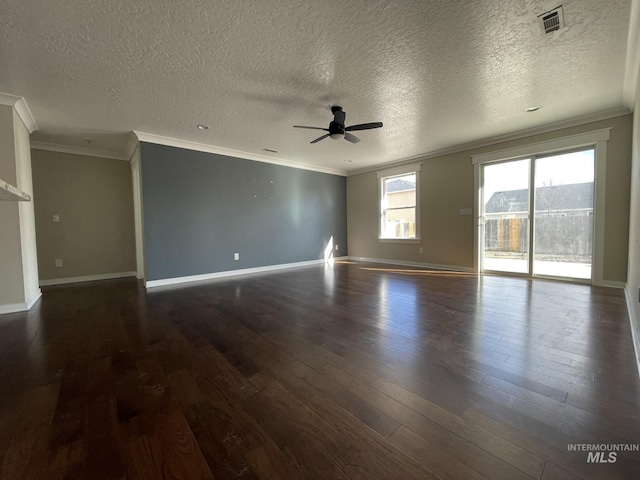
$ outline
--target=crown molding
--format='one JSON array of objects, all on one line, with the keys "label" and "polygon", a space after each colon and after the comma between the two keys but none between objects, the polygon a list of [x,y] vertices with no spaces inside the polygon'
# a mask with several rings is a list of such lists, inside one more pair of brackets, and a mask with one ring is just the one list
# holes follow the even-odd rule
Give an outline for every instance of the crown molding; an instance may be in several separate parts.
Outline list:
[{"label": "crown molding", "polygon": [[0,92],[0,105],[12,106],[30,134],[39,129],[38,126],[24,98],[19,96],[16,96]]},{"label": "crown molding", "polygon": [[117,153],[109,151],[86,148],[74,146],[56,144],[36,141],[31,141],[31,147],[32,149],[56,152],[78,155],[102,158],[125,161],[129,161],[130,157],[125,154]]},{"label": "crown molding", "polygon": [[467,143],[405,158],[403,159],[351,171],[348,172],[348,176],[377,171],[418,161],[471,150],[532,136],[551,132],[559,130],[626,115],[632,112],[626,107],[619,107],[596,113],[573,118],[507,134]]},{"label": "crown molding", "polygon": [[640,0],[632,0],[631,5],[629,31],[627,45],[627,50],[623,88],[623,104],[633,112],[638,85],[638,77],[640,70]]},{"label": "crown molding", "polygon": [[262,155],[193,142],[141,132],[134,131],[139,141],[196,151],[221,155],[243,159],[256,161],[305,170],[342,176],[347,176],[347,171],[294,162],[270,157]]}]

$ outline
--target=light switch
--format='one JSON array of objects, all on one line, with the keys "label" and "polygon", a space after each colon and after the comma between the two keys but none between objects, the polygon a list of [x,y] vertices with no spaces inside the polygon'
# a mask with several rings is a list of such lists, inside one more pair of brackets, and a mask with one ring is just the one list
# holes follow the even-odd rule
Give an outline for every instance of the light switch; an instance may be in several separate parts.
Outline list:
[{"label": "light switch", "polygon": [[60,222],[60,216],[56,214],[57,215],[53,215],[53,222],[56,223]]},{"label": "light switch", "polygon": [[462,216],[467,216],[472,215],[472,209],[470,208],[464,208],[459,210],[459,215]]}]

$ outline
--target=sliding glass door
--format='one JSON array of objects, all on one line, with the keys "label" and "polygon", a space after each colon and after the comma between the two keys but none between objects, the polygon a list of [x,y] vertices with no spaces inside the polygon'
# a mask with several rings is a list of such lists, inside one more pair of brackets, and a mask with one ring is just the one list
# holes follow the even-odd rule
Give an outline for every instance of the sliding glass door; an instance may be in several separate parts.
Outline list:
[{"label": "sliding glass door", "polygon": [[530,159],[524,159],[501,163],[491,164],[483,166],[483,176],[484,182],[483,195],[484,237],[483,270],[528,274],[530,270],[529,252],[530,238],[530,224],[529,220],[530,202]]},{"label": "sliding glass door", "polygon": [[591,279],[592,271],[594,192],[594,149],[535,158],[535,208],[534,223],[535,233],[533,263],[533,275],[555,276],[582,279]]},{"label": "sliding glass door", "polygon": [[505,272],[535,276],[561,277],[575,279],[591,279],[594,219],[594,188],[595,150],[591,148],[584,150],[482,165],[481,173],[482,185],[480,226],[481,236],[481,270]]}]

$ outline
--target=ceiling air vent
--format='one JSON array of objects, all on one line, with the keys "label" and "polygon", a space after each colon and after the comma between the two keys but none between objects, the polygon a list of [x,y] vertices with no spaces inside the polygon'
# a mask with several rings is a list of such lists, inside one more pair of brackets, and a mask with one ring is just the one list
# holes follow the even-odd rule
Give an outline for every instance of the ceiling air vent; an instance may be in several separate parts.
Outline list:
[{"label": "ceiling air vent", "polygon": [[562,29],[565,25],[564,23],[563,10],[562,6],[560,6],[539,16],[538,15],[538,19],[541,30],[543,34],[549,34],[555,31]]}]

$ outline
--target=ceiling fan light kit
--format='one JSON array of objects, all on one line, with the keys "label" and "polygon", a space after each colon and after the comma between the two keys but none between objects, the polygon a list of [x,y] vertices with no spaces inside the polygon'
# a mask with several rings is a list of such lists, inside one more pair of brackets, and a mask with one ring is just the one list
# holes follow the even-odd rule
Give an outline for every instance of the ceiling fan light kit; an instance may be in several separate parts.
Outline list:
[{"label": "ceiling fan light kit", "polygon": [[346,114],[340,106],[332,106],[331,110],[334,115],[334,120],[329,123],[329,128],[294,125],[294,128],[300,128],[320,130],[330,132],[309,142],[312,143],[316,143],[328,137],[335,140],[344,139],[352,143],[357,143],[361,140],[356,136],[347,132],[358,130],[365,130],[379,128],[383,126],[383,122],[376,122],[354,125],[345,127]]}]

